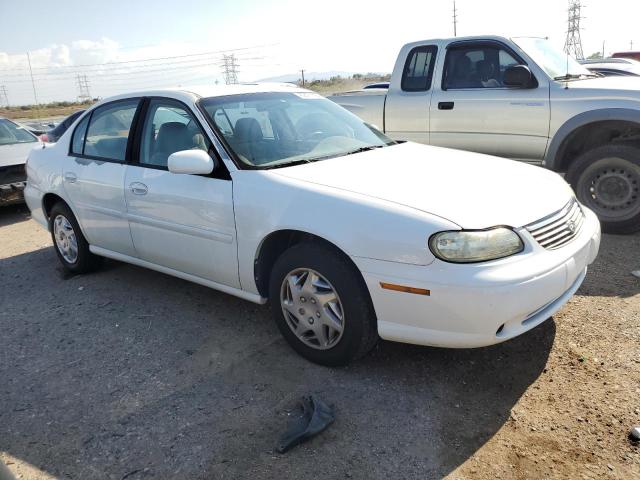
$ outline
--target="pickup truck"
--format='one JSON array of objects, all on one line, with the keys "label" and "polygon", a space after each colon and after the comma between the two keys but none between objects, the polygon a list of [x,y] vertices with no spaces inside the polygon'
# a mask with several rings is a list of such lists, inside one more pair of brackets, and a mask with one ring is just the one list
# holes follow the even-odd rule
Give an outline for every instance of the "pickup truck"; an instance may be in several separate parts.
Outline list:
[{"label": "pickup truck", "polygon": [[[500,156],[540,165],[565,175],[580,202],[597,213],[604,231],[612,233],[630,233],[640,230],[640,79],[629,77],[605,77],[591,72],[561,51],[553,48],[545,39],[485,36],[418,41],[403,46],[398,56],[388,88],[375,88],[333,95],[328,97],[396,140],[403,140]],[[466,175],[452,170],[451,175]]]}]

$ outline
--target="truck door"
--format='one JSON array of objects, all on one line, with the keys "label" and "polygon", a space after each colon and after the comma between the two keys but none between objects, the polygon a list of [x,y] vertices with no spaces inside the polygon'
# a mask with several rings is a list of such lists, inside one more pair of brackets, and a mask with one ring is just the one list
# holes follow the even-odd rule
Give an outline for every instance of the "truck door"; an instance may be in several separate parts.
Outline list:
[{"label": "truck door", "polygon": [[438,48],[434,45],[405,46],[400,53],[399,58],[395,67],[385,105],[385,134],[396,140],[407,140],[429,144],[429,112],[433,75]]},{"label": "truck door", "polygon": [[527,64],[510,47],[498,41],[465,41],[452,44],[447,48],[440,84],[434,88],[430,110],[430,144],[501,156],[536,163],[542,162],[548,138],[550,112],[549,99],[549,84],[546,78],[537,78],[535,88],[511,88],[504,85],[505,70],[510,66]]}]

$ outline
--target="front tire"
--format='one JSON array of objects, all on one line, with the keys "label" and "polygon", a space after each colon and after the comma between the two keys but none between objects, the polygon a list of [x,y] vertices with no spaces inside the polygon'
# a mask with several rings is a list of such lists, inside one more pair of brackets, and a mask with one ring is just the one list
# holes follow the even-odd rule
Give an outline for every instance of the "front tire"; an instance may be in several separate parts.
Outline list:
[{"label": "front tire", "polygon": [[595,212],[600,220],[603,231],[609,233],[632,233],[640,230],[640,149],[626,145],[610,144],[593,149],[579,156],[569,167],[567,174],[567,179],[573,188],[579,201]]},{"label": "front tire", "polygon": [[368,291],[360,274],[347,258],[328,246],[318,243],[300,243],[288,249],[278,258],[271,272],[269,298],[274,319],[280,331],[292,348],[302,356],[315,363],[327,366],[340,366],[363,356],[371,350],[377,341],[377,322]]},{"label": "front tire", "polygon": [[70,209],[66,204],[60,202],[55,204],[51,210],[49,217],[49,228],[56,253],[64,269],[69,272],[76,274],[87,273],[94,270],[100,265],[102,258],[90,252],[89,245],[84,236],[74,215]]}]

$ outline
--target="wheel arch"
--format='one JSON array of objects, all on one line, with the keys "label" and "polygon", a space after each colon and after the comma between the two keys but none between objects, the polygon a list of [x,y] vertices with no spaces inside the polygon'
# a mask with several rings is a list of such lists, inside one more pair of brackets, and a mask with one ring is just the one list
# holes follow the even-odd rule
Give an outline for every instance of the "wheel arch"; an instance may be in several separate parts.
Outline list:
[{"label": "wheel arch", "polygon": [[361,272],[351,258],[344,250],[334,243],[318,235],[306,231],[295,229],[280,229],[270,233],[262,239],[256,251],[254,259],[254,277],[258,291],[262,297],[268,297],[270,275],[274,265],[278,258],[288,249],[295,245],[306,242],[313,243],[320,243],[325,245],[336,252],[341,256],[357,271],[364,285],[364,279]]},{"label": "wheel arch", "polygon": [[72,205],[65,199],[61,196],[53,192],[49,192],[44,194],[42,198],[42,209],[46,219],[49,224],[51,210],[55,204],[60,202],[65,204],[71,211],[75,217],[77,222],[80,227],[82,233],[86,239],[86,234],[83,226],[81,220],[75,211]]},{"label": "wheel arch", "polygon": [[640,110],[617,108],[595,110],[579,114],[566,121],[557,131],[550,143],[545,156],[545,166],[553,171],[566,172],[570,163],[582,153],[599,146],[618,141],[627,141],[640,145]]}]

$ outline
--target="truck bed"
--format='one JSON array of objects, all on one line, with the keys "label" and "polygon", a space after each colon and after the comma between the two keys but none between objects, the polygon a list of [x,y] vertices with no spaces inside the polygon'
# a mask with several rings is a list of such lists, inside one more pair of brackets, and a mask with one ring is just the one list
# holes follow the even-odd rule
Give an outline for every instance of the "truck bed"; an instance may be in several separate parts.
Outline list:
[{"label": "truck bed", "polygon": [[338,104],[347,109],[368,123],[373,125],[381,131],[384,129],[384,111],[387,89],[371,89],[341,93],[330,96],[328,98]]}]

